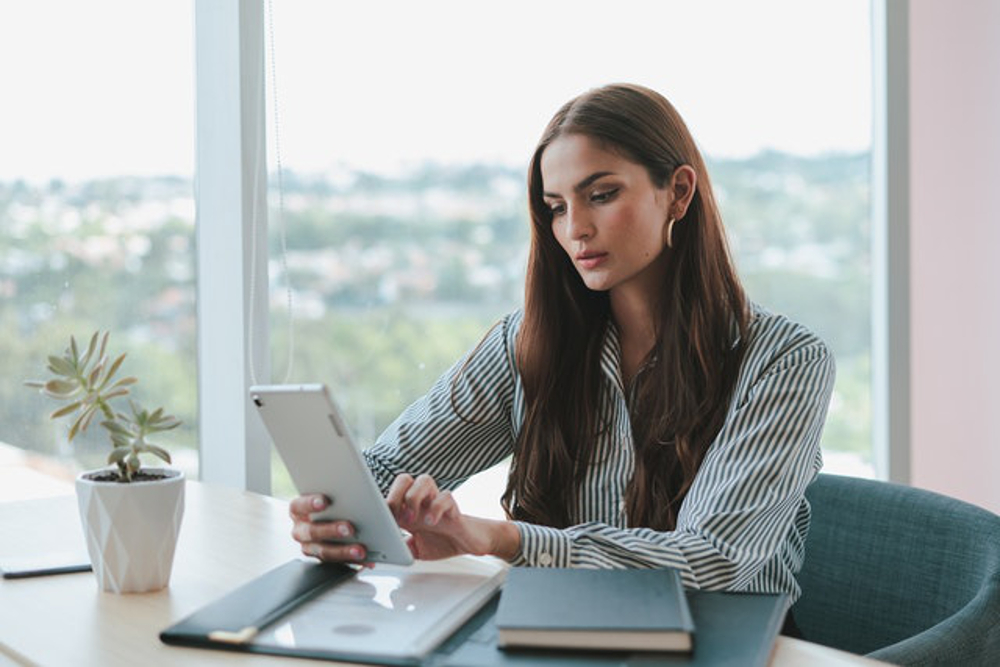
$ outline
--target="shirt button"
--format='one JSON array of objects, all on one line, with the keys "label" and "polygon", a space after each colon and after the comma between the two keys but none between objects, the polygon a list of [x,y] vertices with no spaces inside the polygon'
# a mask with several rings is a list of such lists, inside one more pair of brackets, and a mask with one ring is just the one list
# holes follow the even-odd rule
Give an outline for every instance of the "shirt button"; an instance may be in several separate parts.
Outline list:
[{"label": "shirt button", "polygon": [[553,557],[548,552],[543,552],[539,557],[539,564],[543,566],[547,566],[551,565],[553,561]]}]

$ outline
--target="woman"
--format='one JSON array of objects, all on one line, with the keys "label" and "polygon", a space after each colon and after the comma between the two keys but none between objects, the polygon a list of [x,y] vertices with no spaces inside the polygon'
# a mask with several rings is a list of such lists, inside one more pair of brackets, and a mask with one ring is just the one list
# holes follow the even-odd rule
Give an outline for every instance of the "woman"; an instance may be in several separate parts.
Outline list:
[{"label": "woman", "polygon": [[[585,93],[566,104],[552,119],[533,156],[528,177],[532,233],[524,309],[503,319],[471,353],[393,423],[365,455],[400,526],[409,531],[415,558],[436,559],[463,553],[496,555],[518,565],[573,567],[675,567],[688,587],[799,594],[795,576],[801,565],[810,512],[803,493],[821,466],[819,441],[834,378],[833,360],[823,342],[803,327],[748,303],[735,273],[705,165],[685,124],[667,100],[651,90],[633,85],[612,85]],[[348,523],[311,524],[308,514],[327,506],[322,497],[304,496],[292,501],[293,534],[307,554],[326,560],[364,561],[364,547],[324,542],[353,532]],[[513,455],[502,504],[510,520],[496,521],[464,515],[449,492],[469,476]]]}]

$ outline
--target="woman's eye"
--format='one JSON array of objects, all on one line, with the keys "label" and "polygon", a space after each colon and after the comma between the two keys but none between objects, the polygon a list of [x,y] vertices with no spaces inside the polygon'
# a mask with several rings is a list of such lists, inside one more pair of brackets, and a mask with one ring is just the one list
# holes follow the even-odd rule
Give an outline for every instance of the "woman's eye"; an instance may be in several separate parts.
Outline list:
[{"label": "woman's eye", "polygon": [[597,203],[604,203],[612,200],[618,192],[618,188],[594,192],[591,196],[591,201]]},{"label": "woman's eye", "polygon": [[565,211],[565,206],[562,204],[549,204],[549,211],[553,217],[562,215]]}]

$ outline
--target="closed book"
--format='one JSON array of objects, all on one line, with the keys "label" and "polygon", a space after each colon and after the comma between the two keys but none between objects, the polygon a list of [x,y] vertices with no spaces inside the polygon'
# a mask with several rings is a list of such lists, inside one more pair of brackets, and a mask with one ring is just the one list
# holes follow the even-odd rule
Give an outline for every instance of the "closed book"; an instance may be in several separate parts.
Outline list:
[{"label": "closed book", "polygon": [[567,649],[690,652],[693,647],[694,625],[678,572],[672,569],[597,570],[554,568],[512,568],[503,587],[496,617],[497,641],[500,648],[558,648]]}]

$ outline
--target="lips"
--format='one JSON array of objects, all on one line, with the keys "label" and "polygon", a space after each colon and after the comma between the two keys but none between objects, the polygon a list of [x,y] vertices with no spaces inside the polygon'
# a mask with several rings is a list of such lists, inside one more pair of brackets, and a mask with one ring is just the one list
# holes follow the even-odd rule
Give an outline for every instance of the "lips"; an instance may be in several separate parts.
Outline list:
[{"label": "lips", "polygon": [[576,255],[575,260],[578,266],[585,269],[592,269],[598,266],[608,257],[608,253],[604,252],[586,251]]}]

